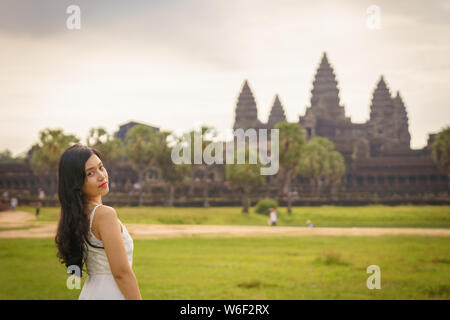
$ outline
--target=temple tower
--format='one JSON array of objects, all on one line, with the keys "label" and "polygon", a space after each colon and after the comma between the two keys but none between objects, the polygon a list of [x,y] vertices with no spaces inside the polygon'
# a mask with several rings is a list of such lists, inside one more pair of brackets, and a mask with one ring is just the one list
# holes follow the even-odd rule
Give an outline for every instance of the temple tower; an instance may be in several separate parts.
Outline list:
[{"label": "temple tower", "polygon": [[374,91],[370,108],[370,118],[369,123],[370,133],[372,137],[385,138],[390,140],[390,142],[394,143],[398,142],[398,136],[396,133],[396,125],[394,101],[391,97],[390,90],[386,84],[383,76],[382,75]]},{"label": "temple tower", "polygon": [[340,108],[339,90],[337,87],[337,81],[333,69],[330,64],[326,53],[324,53],[314,79],[311,99],[311,108],[324,108],[325,114],[332,117],[337,116],[341,118],[345,118],[345,113],[342,106]]},{"label": "temple tower", "polygon": [[267,127],[269,129],[273,129],[274,127],[278,122],[287,121],[284,109],[280,101],[278,94],[276,94],[275,97],[270,113],[268,120]]},{"label": "temple tower", "polygon": [[245,80],[242,87],[236,104],[235,113],[235,121],[233,129],[241,128],[245,130],[251,128],[258,129],[263,127],[263,125],[258,119],[256,102],[247,80]]},{"label": "temple tower", "polygon": [[333,69],[328,60],[327,54],[323,53],[320,63],[315,75],[311,92],[310,107],[308,105],[304,116],[299,118],[299,122],[305,129],[307,133],[307,137],[311,138],[315,136],[321,136],[329,138],[335,141],[343,137],[351,136],[351,119],[345,116],[345,111],[344,107],[340,105],[339,91],[335,74]]},{"label": "temple tower", "polygon": [[408,118],[406,108],[398,90],[396,96],[393,100],[394,106],[394,113],[396,128],[395,128],[398,139],[400,144],[410,147],[410,142],[411,138],[409,130]]}]

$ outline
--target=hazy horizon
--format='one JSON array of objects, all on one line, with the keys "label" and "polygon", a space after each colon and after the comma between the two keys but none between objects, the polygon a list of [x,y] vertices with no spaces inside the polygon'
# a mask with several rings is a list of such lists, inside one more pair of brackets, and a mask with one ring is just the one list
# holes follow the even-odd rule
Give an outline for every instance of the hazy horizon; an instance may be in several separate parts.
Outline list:
[{"label": "hazy horizon", "polygon": [[[345,106],[346,115],[356,124],[369,120],[371,97],[379,78],[383,74],[393,96],[399,90],[407,109],[412,149],[425,147],[428,134],[437,132],[450,122],[450,65],[450,2],[441,0],[429,1],[425,5],[419,1],[366,1],[306,2],[290,0],[274,1],[241,0],[217,1],[198,0],[121,2],[117,1],[48,1],[30,2],[20,1],[0,1],[0,106],[2,116],[0,122],[0,150],[9,149],[16,155],[25,151],[38,141],[39,131],[48,128],[63,128],[65,132],[75,134],[84,141],[90,127],[104,127],[111,134],[128,121],[142,122],[167,130],[187,130],[199,124],[209,125],[221,130],[232,129],[235,105],[243,80],[247,78],[257,103],[259,120],[266,122],[275,94],[279,94],[289,122],[297,122],[309,104],[313,79],[323,52],[327,53],[339,84],[341,104]],[[66,29],[66,7],[76,3],[81,9],[81,30]],[[381,29],[367,28],[367,7],[377,5],[381,11]]]}]

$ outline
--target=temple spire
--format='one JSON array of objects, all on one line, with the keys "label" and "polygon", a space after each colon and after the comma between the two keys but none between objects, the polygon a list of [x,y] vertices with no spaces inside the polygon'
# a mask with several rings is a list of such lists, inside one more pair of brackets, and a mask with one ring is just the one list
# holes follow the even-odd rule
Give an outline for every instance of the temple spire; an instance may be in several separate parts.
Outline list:
[{"label": "temple spire", "polygon": [[276,94],[274,100],[270,113],[267,125],[269,129],[272,129],[279,122],[286,121],[286,117],[284,109],[279,98],[279,94]]},{"label": "temple spire", "polygon": [[250,88],[248,84],[248,80],[246,79],[245,79],[243,84],[242,87],[241,93],[246,92],[248,92],[249,91],[251,95],[251,92]]},{"label": "temple spire", "polygon": [[330,63],[329,65],[328,57],[326,52],[324,52],[322,56],[321,63],[320,62],[320,67],[327,68],[331,68]]},{"label": "temple spire", "polygon": [[396,133],[398,137],[400,143],[410,146],[410,141],[411,137],[409,132],[409,128],[408,117],[405,105],[398,90],[394,99],[393,98],[394,108],[394,114],[396,126]]},{"label": "temple spire", "polygon": [[311,111],[317,118],[326,118],[333,121],[338,119],[342,121],[346,119],[344,107],[340,105],[340,102],[338,85],[334,71],[329,62],[328,56],[326,52],[324,52],[314,78],[313,84],[313,88],[311,91]]},{"label": "temple spire", "polygon": [[247,80],[245,79],[240,92],[239,96],[237,100],[235,111],[235,122],[233,127],[234,129],[241,128],[245,129],[252,128],[260,128],[261,124],[257,116],[257,111],[256,102]]},{"label": "temple spire", "polygon": [[373,94],[370,109],[370,117],[371,131],[373,136],[381,137],[385,137],[391,139],[396,139],[395,126],[394,105],[393,100],[389,89],[386,83],[383,75],[381,75]]},{"label": "temple spire", "polygon": [[325,107],[334,107],[339,105],[339,91],[337,87],[337,83],[335,75],[333,69],[330,64],[326,52],[324,52],[322,56],[321,61],[319,67],[316,72],[312,90],[311,105],[313,107],[320,103],[319,102],[323,103]]},{"label": "temple spire", "polygon": [[371,113],[372,115],[372,111],[376,117],[377,110],[378,111],[382,109],[386,109],[386,111],[393,109],[391,98],[391,94],[389,89],[384,79],[384,75],[381,75],[373,94],[371,106]]},{"label": "temple spire", "polygon": [[386,88],[389,92],[389,90],[386,83],[383,74],[382,76],[381,74],[380,79],[377,85],[377,89],[384,90],[386,90]]}]

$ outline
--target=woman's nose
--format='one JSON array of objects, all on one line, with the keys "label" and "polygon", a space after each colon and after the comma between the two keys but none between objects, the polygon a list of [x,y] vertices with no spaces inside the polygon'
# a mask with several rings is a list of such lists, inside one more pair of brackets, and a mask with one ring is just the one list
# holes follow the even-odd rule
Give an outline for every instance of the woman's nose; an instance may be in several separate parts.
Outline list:
[{"label": "woman's nose", "polygon": [[105,173],[101,172],[99,174],[99,179],[100,181],[104,180],[106,176]]}]

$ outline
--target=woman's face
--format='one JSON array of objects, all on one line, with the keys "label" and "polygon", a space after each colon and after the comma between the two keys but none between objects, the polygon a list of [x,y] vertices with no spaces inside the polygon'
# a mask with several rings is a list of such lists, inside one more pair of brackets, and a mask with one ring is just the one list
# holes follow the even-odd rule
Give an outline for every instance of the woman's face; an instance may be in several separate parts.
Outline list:
[{"label": "woman's face", "polygon": [[106,195],[109,191],[108,178],[108,173],[104,167],[102,162],[97,155],[92,154],[85,164],[85,172],[86,176],[84,184],[82,188],[82,192],[89,198]]}]

